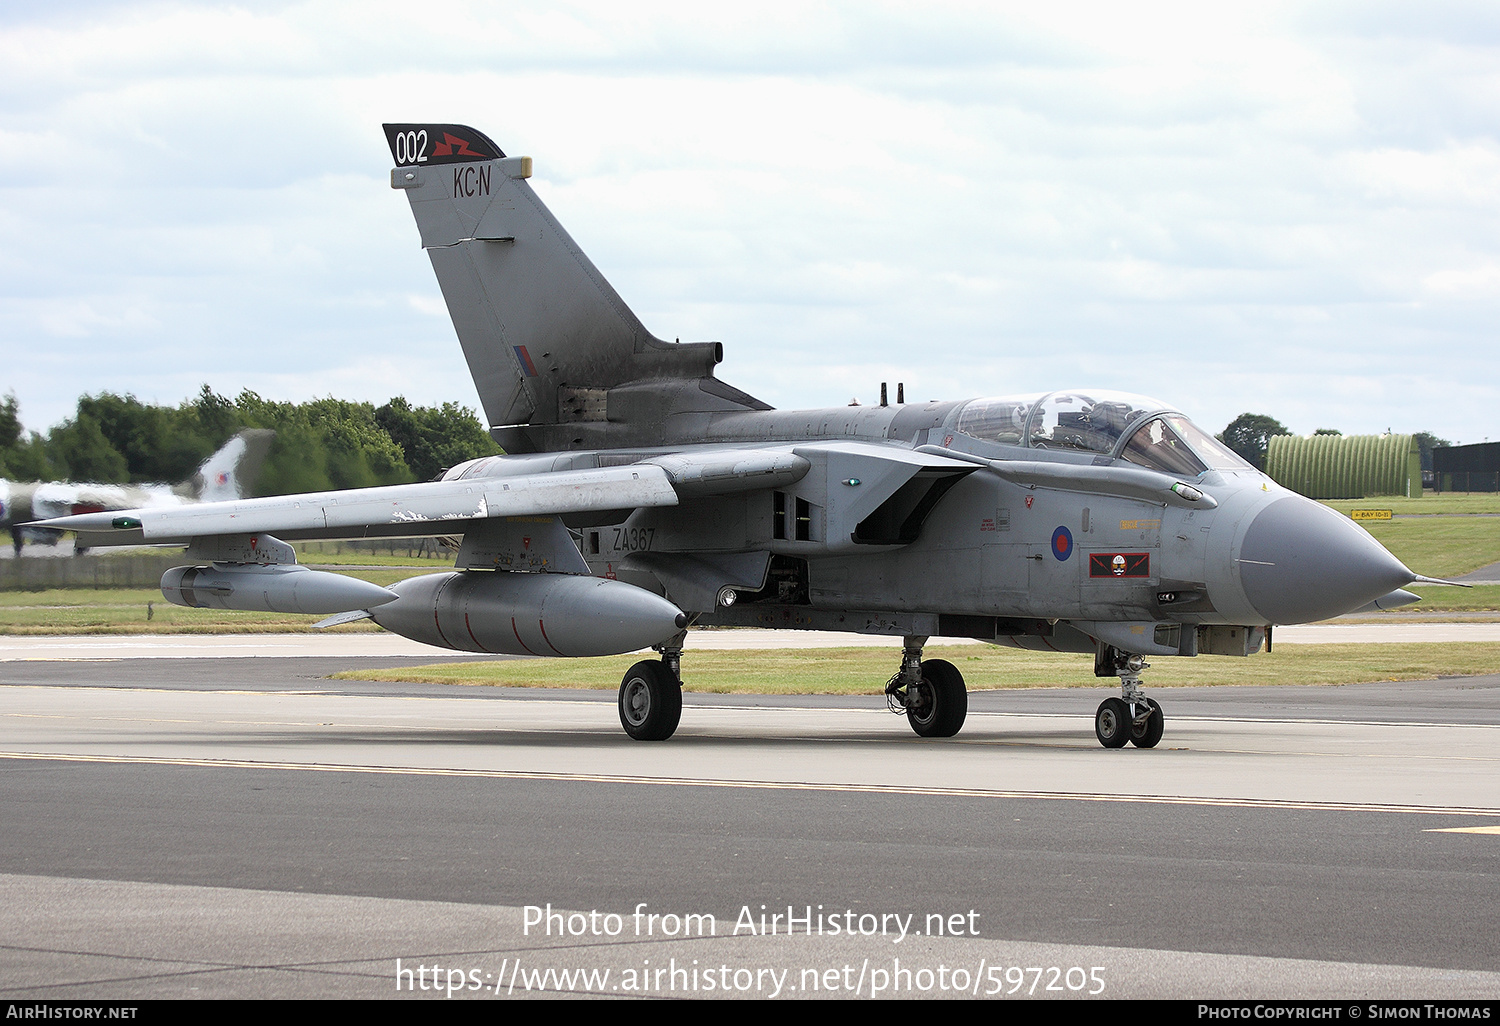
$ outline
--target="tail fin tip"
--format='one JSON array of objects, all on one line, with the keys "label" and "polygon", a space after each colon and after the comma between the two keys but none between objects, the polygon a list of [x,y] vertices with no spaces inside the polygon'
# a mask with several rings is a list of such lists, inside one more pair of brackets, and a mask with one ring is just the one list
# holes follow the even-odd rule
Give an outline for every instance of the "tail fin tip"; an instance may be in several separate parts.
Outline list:
[{"label": "tail fin tip", "polygon": [[246,429],[239,432],[207,459],[187,482],[194,497],[202,501],[217,501],[247,497],[252,492],[275,434],[271,429]]},{"label": "tail fin tip", "polygon": [[398,167],[480,161],[503,158],[507,155],[486,135],[468,126],[451,124],[411,123],[387,123],[383,126],[393,159]]}]

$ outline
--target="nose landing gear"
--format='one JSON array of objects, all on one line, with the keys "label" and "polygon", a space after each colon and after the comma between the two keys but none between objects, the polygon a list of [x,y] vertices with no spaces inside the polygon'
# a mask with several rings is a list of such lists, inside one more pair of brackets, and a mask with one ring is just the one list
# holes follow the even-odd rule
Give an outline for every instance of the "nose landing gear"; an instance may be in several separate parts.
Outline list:
[{"label": "nose landing gear", "polygon": [[[1105,748],[1119,748],[1131,743],[1140,748],[1152,748],[1160,742],[1164,729],[1164,716],[1158,703],[1144,696],[1141,686],[1140,671],[1150,667],[1141,656],[1105,647],[1096,661],[1096,675],[1118,675],[1124,697],[1105,699],[1098,708],[1095,721],[1096,737]],[[1101,667],[1107,667],[1107,672],[1101,672]]]}]

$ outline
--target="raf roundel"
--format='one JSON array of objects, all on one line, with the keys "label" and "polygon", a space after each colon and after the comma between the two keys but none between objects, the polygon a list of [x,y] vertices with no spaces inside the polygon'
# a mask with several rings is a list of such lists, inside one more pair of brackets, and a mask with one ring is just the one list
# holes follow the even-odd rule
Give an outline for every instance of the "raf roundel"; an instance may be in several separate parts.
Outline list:
[{"label": "raf roundel", "polygon": [[1073,539],[1070,531],[1064,526],[1059,526],[1054,532],[1051,539],[1051,547],[1053,555],[1060,561],[1066,561],[1070,556],[1073,550]]}]

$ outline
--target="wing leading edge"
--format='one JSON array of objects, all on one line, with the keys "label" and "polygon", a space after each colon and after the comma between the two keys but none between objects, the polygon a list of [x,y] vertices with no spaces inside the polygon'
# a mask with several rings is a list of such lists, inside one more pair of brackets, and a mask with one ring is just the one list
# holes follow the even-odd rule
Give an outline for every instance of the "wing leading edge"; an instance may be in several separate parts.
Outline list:
[{"label": "wing leading edge", "polygon": [[612,468],[557,472],[516,477],[460,480],[205,503],[169,509],[140,509],[74,515],[41,522],[36,526],[75,531],[91,545],[109,545],[187,543],[198,537],[266,533],[288,540],[304,540],[399,535],[404,537],[462,534],[466,525],[497,517],[582,513],[677,505],[678,498],[666,471],[655,465],[628,465]]}]

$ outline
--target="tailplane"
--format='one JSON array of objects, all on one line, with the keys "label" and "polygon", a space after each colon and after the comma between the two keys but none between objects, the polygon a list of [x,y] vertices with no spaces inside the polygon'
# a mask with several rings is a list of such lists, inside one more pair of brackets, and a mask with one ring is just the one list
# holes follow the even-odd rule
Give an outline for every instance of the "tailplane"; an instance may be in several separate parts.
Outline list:
[{"label": "tailplane", "polygon": [[[652,336],[530,188],[531,157],[508,157],[488,137],[467,126],[432,124],[388,124],[384,127],[396,165],[391,174],[392,187],[406,192],[490,425],[547,425],[606,420],[607,391],[635,381],[708,379],[723,355],[719,343],[669,343]],[[765,404],[715,381],[711,393],[739,408],[766,409]]]}]

